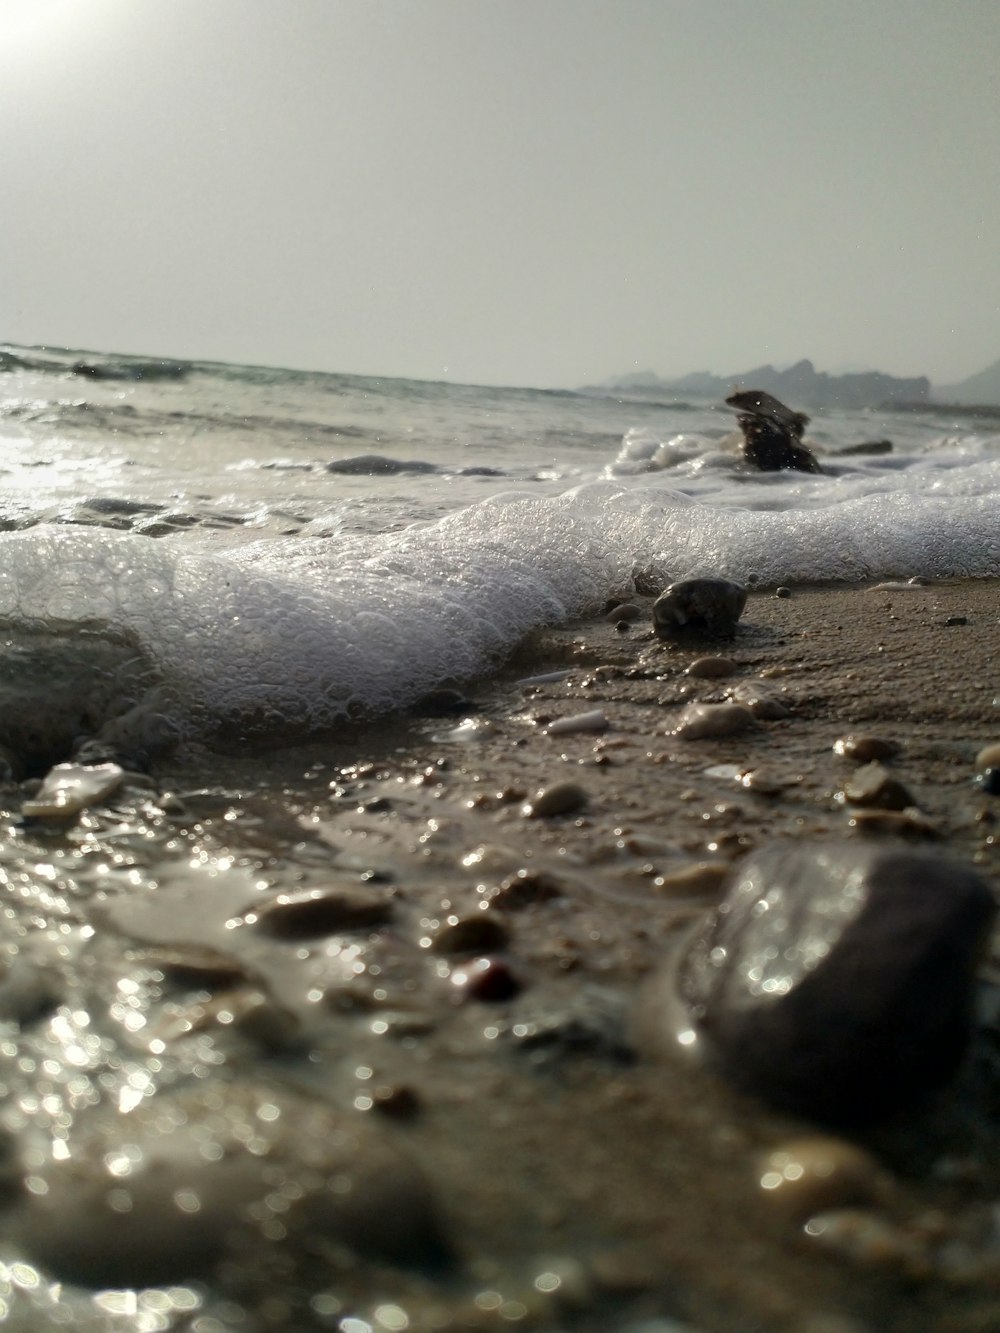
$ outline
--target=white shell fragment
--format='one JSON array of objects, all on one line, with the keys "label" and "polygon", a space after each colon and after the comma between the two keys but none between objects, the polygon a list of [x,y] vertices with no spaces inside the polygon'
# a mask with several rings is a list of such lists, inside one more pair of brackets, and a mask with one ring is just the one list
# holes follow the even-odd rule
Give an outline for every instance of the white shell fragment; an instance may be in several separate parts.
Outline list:
[{"label": "white shell fragment", "polygon": [[22,804],[22,812],[25,816],[62,818],[70,816],[87,807],[101,802],[121,785],[125,771],[118,765],[111,763],[89,766],[65,763],[54,766],[49,772],[35,796]]},{"label": "white shell fragment", "polygon": [[576,732],[598,732],[606,730],[609,724],[606,716],[603,710],[593,710],[587,712],[556,719],[549,723],[546,730],[548,734],[553,735],[566,734]]}]

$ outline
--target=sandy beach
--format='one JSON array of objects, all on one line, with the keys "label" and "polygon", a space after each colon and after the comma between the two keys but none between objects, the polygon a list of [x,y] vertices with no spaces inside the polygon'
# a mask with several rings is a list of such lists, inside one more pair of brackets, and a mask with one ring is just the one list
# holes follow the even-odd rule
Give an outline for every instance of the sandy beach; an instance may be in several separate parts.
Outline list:
[{"label": "sandy beach", "polygon": [[[1000,693],[992,669],[998,633],[998,584],[982,581],[753,591],[735,637],[720,642],[664,643],[652,634],[649,597],[625,611],[538,633],[499,674],[434,698],[408,716],[281,751],[178,754],[66,828],[31,820],[17,836],[25,865],[43,853],[58,868],[69,916],[96,931],[76,958],[43,961],[58,986],[104,1016],[117,1044],[158,1054],[158,1087],[147,1113],[207,1086],[263,1090],[282,1108],[290,1142],[306,1102],[339,1121],[375,1126],[377,1139],[421,1171],[446,1257],[432,1274],[406,1254],[425,1222],[403,1223],[402,1260],[321,1250],[290,1227],[277,1244],[265,1227],[209,1268],[207,1297],[271,1312],[261,1327],[335,1327],[339,1317],[396,1305],[416,1329],[672,1329],[864,1333],[868,1330],[987,1330],[1000,1324],[1000,1250],[989,1210],[1000,1186],[995,1029],[984,1029],[953,1088],[919,1109],[846,1138],[871,1156],[822,1202],[835,1222],[813,1237],[804,1228],[810,1206],[774,1197],[759,1185],[767,1154],[830,1131],[765,1108],[674,1046],[658,977],[724,890],[729,866],[771,840],[890,839],[940,851],[977,870],[997,892],[997,799],[974,784],[977,752],[1000,737]],[[125,1287],[142,1256],[111,1215],[81,1258],[65,1223],[39,1242],[33,1202],[14,1204],[12,1229],[44,1267],[73,1279],[102,1253],[102,1283]],[[890,814],[844,798],[859,761],[834,749],[850,735],[895,743],[886,766],[909,798]],[[721,700],[735,687],[760,716],[730,736],[687,740],[673,733],[687,702]],[[136,1134],[146,1108],[115,1118],[94,1107],[71,1130],[106,1145]],[[169,1228],[152,1236],[154,1281],[187,1278],[181,1243]],[[107,992],[126,978],[138,997],[131,1030],[106,1018]],[[23,892],[19,908],[29,933],[41,899]],[[27,789],[8,786],[2,802],[13,819]]]}]

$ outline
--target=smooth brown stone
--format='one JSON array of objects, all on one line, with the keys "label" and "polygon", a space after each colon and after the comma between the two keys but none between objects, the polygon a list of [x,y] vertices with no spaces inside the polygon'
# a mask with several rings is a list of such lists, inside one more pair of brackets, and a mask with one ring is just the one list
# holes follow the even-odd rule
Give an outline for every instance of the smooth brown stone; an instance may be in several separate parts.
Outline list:
[{"label": "smooth brown stone", "polygon": [[387,898],[352,888],[317,888],[282,893],[273,898],[256,903],[245,912],[244,921],[277,938],[293,941],[312,939],[345,931],[370,929],[385,925],[392,917],[392,904]]}]

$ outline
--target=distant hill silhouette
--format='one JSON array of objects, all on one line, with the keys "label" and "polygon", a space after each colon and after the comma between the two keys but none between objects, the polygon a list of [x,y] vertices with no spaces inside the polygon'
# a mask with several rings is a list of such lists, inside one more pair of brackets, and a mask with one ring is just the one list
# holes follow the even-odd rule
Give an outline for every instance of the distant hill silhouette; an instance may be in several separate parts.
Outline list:
[{"label": "distant hill silhouette", "polygon": [[929,400],[931,387],[928,377],[899,378],[876,371],[835,375],[817,371],[810,360],[801,360],[787,369],[779,370],[769,364],[735,374],[720,376],[707,372],[697,372],[674,379],[664,379],[649,371],[618,376],[598,387],[611,390],[620,389],[635,393],[691,397],[724,398],[737,389],[762,389],[795,406],[854,408],[877,407],[903,402],[915,404]]},{"label": "distant hill silhouette", "polygon": [[1000,404],[1000,360],[996,360],[992,365],[956,384],[945,386],[936,386],[933,391],[934,400],[944,403],[982,405],[993,405]]}]

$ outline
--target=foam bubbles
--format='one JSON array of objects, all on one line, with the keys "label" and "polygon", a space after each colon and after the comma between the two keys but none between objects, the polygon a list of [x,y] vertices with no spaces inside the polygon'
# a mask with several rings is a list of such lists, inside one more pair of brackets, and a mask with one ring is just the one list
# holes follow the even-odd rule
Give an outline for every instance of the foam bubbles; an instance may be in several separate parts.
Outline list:
[{"label": "foam bubbles", "polygon": [[531,629],[597,608],[609,595],[627,592],[636,570],[664,581],[694,574],[714,574],[763,585],[797,581],[1000,574],[1000,463],[978,452],[950,466],[939,458],[899,470],[868,465],[832,476],[749,479],[722,473],[700,499],[666,488],[677,472],[587,484],[550,499],[524,492],[501,494],[430,524],[374,537],[283,539],[213,550],[104,530],[41,526],[1,537],[0,619],[16,628],[68,635],[84,627],[133,644],[151,659],[190,719],[258,727],[326,728],[346,717],[404,707],[444,681],[471,677],[493,666]]}]

